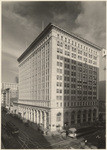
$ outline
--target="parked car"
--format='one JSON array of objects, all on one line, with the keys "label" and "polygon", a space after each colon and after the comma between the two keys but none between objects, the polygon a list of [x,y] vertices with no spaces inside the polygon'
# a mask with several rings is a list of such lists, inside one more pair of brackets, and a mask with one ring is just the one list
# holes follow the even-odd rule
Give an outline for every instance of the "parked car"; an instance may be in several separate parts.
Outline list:
[{"label": "parked car", "polygon": [[68,131],[68,136],[74,138],[76,137],[76,128],[70,128]]},{"label": "parked car", "polygon": [[75,138],[76,136],[76,128],[71,128],[67,130],[62,130],[61,133],[62,137],[66,137],[65,136],[67,137],[68,136],[72,138]]}]

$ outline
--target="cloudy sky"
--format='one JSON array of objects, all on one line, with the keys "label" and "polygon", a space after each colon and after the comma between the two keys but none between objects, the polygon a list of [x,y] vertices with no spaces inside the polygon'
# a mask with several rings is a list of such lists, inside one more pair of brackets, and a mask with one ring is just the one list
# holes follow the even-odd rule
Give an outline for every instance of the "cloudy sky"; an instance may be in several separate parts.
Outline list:
[{"label": "cloudy sky", "polygon": [[17,59],[25,50],[30,44],[40,33],[42,29],[42,24],[44,21],[44,27],[45,27],[51,22],[68,31],[68,32],[72,32],[81,36],[82,37],[87,39],[100,46],[105,48],[106,46],[106,39],[105,41],[106,33],[106,3],[104,2],[70,2],[35,2],[37,1],[31,2],[26,2],[20,1],[22,2],[2,2],[2,81],[5,82],[15,82],[15,77],[19,76],[18,75],[18,66]]}]

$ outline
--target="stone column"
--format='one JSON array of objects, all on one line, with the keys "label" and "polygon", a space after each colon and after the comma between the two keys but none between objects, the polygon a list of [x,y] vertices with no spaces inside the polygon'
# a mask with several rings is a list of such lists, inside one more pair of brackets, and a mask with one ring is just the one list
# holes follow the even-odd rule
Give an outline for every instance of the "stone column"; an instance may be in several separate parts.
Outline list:
[{"label": "stone column", "polygon": [[30,117],[29,119],[31,122],[32,118],[32,110],[30,108]]},{"label": "stone column", "polygon": [[[47,119],[48,121],[48,125],[51,125],[51,119],[50,114],[51,112],[49,110],[47,118],[48,117]],[[50,127],[49,126],[49,128],[50,128]]]},{"label": "stone column", "polygon": [[46,122],[46,116],[47,118],[46,113],[45,111],[44,114],[44,128],[46,128],[47,127]]},{"label": "stone column", "polygon": [[39,124],[39,113],[37,109],[37,124]]},{"label": "stone column", "polygon": [[25,120],[26,118],[26,107],[24,111],[25,113]]},{"label": "stone column", "polygon": [[30,108],[30,119],[29,119],[31,122],[32,118],[32,113]]},{"label": "stone column", "polygon": [[35,109],[34,112],[34,124],[36,122],[35,113]]},{"label": "stone column", "polygon": [[24,120],[24,110],[22,108],[22,117]]},{"label": "stone column", "polygon": [[34,110],[32,108],[32,122],[34,122]]},{"label": "stone column", "polygon": [[42,123],[42,111],[40,111],[40,123]]},{"label": "stone column", "polygon": [[28,109],[26,109],[26,118],[28,121]]},{"label": "stone column", "polygon": [[37,111],[35,109],[35,123],[37,123]]},{"label": "stone column", "polygon": [[30,112],[28,108],[28,120],[30,120]]}]

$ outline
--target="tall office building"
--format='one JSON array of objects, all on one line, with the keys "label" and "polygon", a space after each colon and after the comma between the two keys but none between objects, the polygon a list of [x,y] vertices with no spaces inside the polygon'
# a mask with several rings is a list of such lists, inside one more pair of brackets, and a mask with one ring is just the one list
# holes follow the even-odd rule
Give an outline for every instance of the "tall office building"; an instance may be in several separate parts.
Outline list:
[{"label": "tall office building", "polygon": [[43,124],[44,128],[48,128],[52,131],[56,130],[63,127],[66,123],[70,126],[74,126],[78,124],[83,124],[87,122],[92,122],[98,118],[98,92],[99,70],[99,53],[101,48],[82,38],[74,34],[71,34],[60,28],[50,23],[35,40],[25,51],[18,59],[19,65],[19,92],[18,111],[22,117],[36,123]]}]

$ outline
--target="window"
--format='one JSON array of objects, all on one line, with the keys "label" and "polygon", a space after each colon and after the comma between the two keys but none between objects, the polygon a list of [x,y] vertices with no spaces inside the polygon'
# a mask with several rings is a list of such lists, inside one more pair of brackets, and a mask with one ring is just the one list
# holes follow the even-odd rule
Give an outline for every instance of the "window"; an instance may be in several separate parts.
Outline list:
[{"label": "window", "polygon": [[84,56],[87,56],[87,54],[88,53],[84,52]]},{"label": "window", "polygon": [[94,60],[97,60],[97,58],[98,57],[94,56]]},{"label": "window", "polygon": [[60,90],[60,93],[62,93],[62,90]]},{"label": "window", "polygon": [[58,39],[59,38],[59,34],[57,34]]},{"label": "window", "polygon": [[68,43],[70,43],[70,39],[68,39]]},{"label": "window", "polygon": [[89,54],[89,58],[92,58],[92,56],[93,55]]},{"label": "window", "polygon": [[62,62],[60,62],[60,67],[62,67]]},{"label": "window", "polygon": [[68,50],[70,50],[70,46],[68,44]]},{"label": "window", "polygon": [[70,52],[65,51],[65,55],[70,56]]},{"label": "window", "polygon": [[57,55],[57,59],[61,58],[59,57],[61,56]]},{"label": "window", "polygon": [[59,113],[61,112],[57,113],[57,121],[61,121],[61,113]]},{"label": "window", "polygon": [[72,53],[72,58],[76,58],[76,54]]},{"label": "window", "polygon": [[57,48],[57,52],[62,54],[63,52],[63,50],[59,48]]},{"label": "window", "polygon": [[84,58],[84,61],[87,62],[87,58]]},{"label": "window", "polygon": [[78,54],[78,59],[81,60],[82,60],[82,56],[79,56]]},{"label": "window", "polygon": [[75,52],[76,52],[76,48],[72,47],[72,51]]},{"label": "window", "polygon": [[65,43],[65,49],[67,49],[67,45]]},{"label": "window", "polygon": [[79,48],[79,43],[78,46]]},{"label": "window", "polygon": [[57,40],[57,46],[61,45],[60,44],[59,40],[58,42]]},{"label": "window", "polygon": [[93,64],[92,63],[92,60],[89,59],[89,63]]},{"label": "window", "polygon": [[78,50],[78,54],[81,54],[82,56],[82,50]]},{"label": "window", "polygon": [[60,80],[62,80],[62,76],[60,76]]}]

